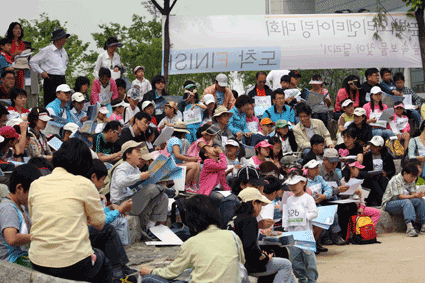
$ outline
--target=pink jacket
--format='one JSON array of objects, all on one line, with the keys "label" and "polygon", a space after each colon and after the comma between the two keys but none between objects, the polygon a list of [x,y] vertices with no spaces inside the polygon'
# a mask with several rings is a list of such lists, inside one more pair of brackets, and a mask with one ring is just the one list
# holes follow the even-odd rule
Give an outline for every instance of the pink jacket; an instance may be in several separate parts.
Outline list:
[{"label": "pink jacket", "polygon": [[221,190],[231,191],[231,189],[228,185],[225,176],[225,172],[227,168],[227,162],[225,153],[220,153],[219,158],[219,163],[212,159],[205,159],[203,167],[200,175],[199,186],[199,194],[209,195],[216,186],[220,183],[221,185]]},{"label": "pink jacket", "polygon": [[[371,106],[371,102],[366,103],[363,107],[366,111],[367,120],[368,119],[370,119],[370,114],[372,111]],[[379,105],[375,105],[374,107],[375,109],[373,110],[378,110],[377,114],[378,113],[382,112],[381,111],[379,107]],[[387,110],[388,108],[386,104],[383,104],[383,110]]]},{"label": "pink jacket", "polygon": [[[407,122],[407,124],[404,129],[403,129],[399,132],[405,132],[409,133],[411,129],[410,126],[409,122]],[[395,112],[393,115],[394,119],[393,121],[396,121],[397,115]],[[404,115],[403,114],[401,118],[407,118],[408,120],[408,117]]]},{"label": "pink jacket", "polygon": [[[100,102],[99,99],[99,94],[101,90],[101,84],[99,80],[98,78],[94,79],[93,84],[91,90],[91,104],[95,104],[96,102]],[[118,93],[116,84],[114,79],[111,78],[110,80],[111,90],[113,94],[111,98],[111,100],[118,98]]]},{"label": "pink jacket", "polygon": [[[224,99],[223,106],[224,106],[229,110],[233,108],[236,100],[233,95],[232,91],[230,89],[226,87],[224,93]],[[211,94],[214,96],[215,102],[217,102],[216,93],[215,84],[205,88],[201,101],[203,102],[203,97],[207,94]]]},{"label": "pink jacket", "polygon": [[[343,100],[349,97],[349,96],[345,88],[341,88],[338,92],[337,95],[334,110],[334,112],[338,112],[342,111],[342,109],[341,104]],[[359,93],[358,91],[357,93],[354,100],[353,96],[349,98],[354,102],[354,106],[355,108],[359,107],[360,104]]]}]

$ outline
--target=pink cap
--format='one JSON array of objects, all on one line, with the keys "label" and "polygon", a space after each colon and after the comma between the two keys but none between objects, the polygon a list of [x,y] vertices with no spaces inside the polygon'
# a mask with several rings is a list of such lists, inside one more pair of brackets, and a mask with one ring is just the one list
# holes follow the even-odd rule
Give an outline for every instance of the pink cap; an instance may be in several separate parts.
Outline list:
[{"label": "pink cap", "polygon": [[394,108],[400,108],[400,107],[404,109],[405,109],[405,107],[403,103],[396,105],[394,105]]},{"label": "pink cap", "polygon": [[354,162],[349,164],[348,163],[349,167],[356,167],[360,169],[366,168],[365,167],[365,166],[361,164],[357,161]]},{"label": "pink cap", "polygon": [[266,141],[262,141],[258,143],[255,147],[255,149],[258,149],[260,147],[265,148],[269,148],[273,149],[273,145],[272,145]]}]

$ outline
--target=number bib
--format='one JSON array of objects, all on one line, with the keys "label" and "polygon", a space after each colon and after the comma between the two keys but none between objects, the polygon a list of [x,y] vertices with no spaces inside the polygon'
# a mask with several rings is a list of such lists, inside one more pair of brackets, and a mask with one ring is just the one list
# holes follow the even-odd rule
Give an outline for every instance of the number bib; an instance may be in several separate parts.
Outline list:
[{"label": "number bib", "polygon": [[383,160],[381,159],[373,159],[373,165],[374,171],[379,171],[383,170]]},{"label": "number bib", "polygon": [[109,93],[105,92],[101,92],[100,94],[99,92],[99,100],[101,105],[104,106],[111,102],[110,101],[111,97]]},{"label": "number bib", "polygon": [[285,218],[286,227],[295,226],[305,226],[306,224],[306,214],[305,207],[301,205],[295,204],[287,204],[284,210],[283,214]]}]

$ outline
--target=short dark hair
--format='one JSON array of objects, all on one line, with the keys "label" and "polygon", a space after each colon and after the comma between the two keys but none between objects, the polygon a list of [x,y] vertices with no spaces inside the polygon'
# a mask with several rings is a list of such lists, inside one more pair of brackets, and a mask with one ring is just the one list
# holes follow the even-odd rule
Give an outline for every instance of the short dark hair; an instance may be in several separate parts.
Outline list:
[{"label": "short dark hair", "polygon": [[324,138],[321,136],[317,134],[315,134],[311,137],[310,142],[310,144],[313,148],[313,145],[317,145],[325,142]]},{"label": "short dark hair", "polygon": [[233,95],[236,100],[239,96],[239,93],[235,90],[232,90]]},{"label": "short dark hair", "polygon": [[185,137],[186,133],[187,132],[174,131],[172,135],[174,137],[178,137],[176,138],[182,139],[184,135]]},{"label": "short dark hair", "polygon": [[349,128],[345,129],[345,130],[341,132],[341,136],[344,137],[346,135],[347,135],[355,139],[356,137],[357,139],[357,130],[354,128]]},{"label": "short dark hair", "polygon": [[279,179],[273,176],[268,176],[263,179],[268,183],[264,186],[264,188],[263,192],[266,194],[271,194],[280,190],[281,190],[282,186],[282,184],[279,180]]},{"label": "short dark hair", "polygon": [[407,163],[402,169],[402,176],[405,172],[407,174],[411,174],[416,177],[417,176],[419,175],[419,170],[416,165],[409,163]]},{"label": "short dark hair", "polygon": [[12,40],[8,38],[4,38],[0,39],[0,46],[3,46],[7,44],[12,44]]},{"label": "short dark hair", "polygon": [[122,158],[125,162],[127,159],[127,154],[131,154],[134,148],[134,147],[127,149],[123,154]]},{"label": "short dark hair", "polygon": [[104,50],[107,50],[108,46],[106,46],[113,43],[117,43],[119,42],[117,38],[115,37],[109,37],[105,42],[104,46]]},{"label": "short dark hair", "polygon": [[[91,152],[89,148],[85,142],[77,138],[70,138],[62,144],[59,150],[53,153],[52,163],[55,168],[60,167],[64,169],[69,173],[86,177],[86,178],[90,178],[90,173],[93,166],[93,162]],[[118,123],[120,122],[114,121]]]},{"label": "short dark hair", "polygon": [[126,89],[126,84],[125,80],[124,80],[120,78],[119,78],[115,80],[115,82],[117,86],[117,88],[120,87],[124,87],[122,88]]},{"label": "short dark hair", "polygon": [[102,132],[105,133],[110,131],[108,130],[114,130],[112,131],[118,130],[121,126],[120,122],[116,121],[111,121],[107,123],[104,128]]},{"label": "short dark hair", "polygon": [[51,171],[53,171],[54,167],[52,163],[48,160],[46,158],[40,157],[32,157],[28,162],[27,164],[32,164],[38,168],[46,168],[50,170]]},{"label": "short dark hair", "polygon": [[151,115],[150,115],[147,113],[143,112],[139,112],[135,114],[134,117],[135,121],[136,119],[139,120],[143,120],[141,119],[146,118],[150,123],[152,119]]},{"label": "short dark hair", "polygon": [[263,71],[259,71],[258,73],[257,71],[255,78],[258,79],[259,75],[263,75],[267,76],[267,73]]},{"label": "short dark hair", "polygon": [[81,76],[80,76],[76,78],[75,82],[74,91],[77,92],[81,92],[81,87],[86,84],[88,84],[90,87],[90,81],[87,77]]},{"label": "short dark hair", "polygon": [[305,115],[310,115],[312,114],[312,110],[310,106],[304,103],[301,103],[296,106],[297,117],[298,116],[303,113],[307,114]]},{"label": "short dark hair", "polygon": [[21,40],[24,36],[24,32],[21,24],[17,22],[12,22],[9,26],[7,31],[6,34],[6,38],[13,40],[14,39],[13,30],[16,25],[20,25],[19,26],[21,30],[21,34],[19,38],[17,39]]},{"label": "short dark hair", "polygon": [[22,164],[24,165],[17,166],[13,171],[10,177],[10,181],[9,190],[13,195],[16,191],[16,185],[21,184],[23,188],[24,192],[25,192],[29,191],[31,183],[35,180],[39,178],[41,176],[41,172],[40,171],[37,167],[32,164]]},{"label": "short dark hair", "polygon": [[271,95],[271,99],[273,100],[277,98],[276,97],[277,94],[282,95],[285,97],[285,94],[283,89],[279,88],[275,90],[274,90]]},{"label": "short dark hair", "polygon": [[281,78],[280,82],[286,82],[290,83],[291,77],[288,75],[283,75]]},{"label": "short dark hair", "polygon": [[238,109],[242,107],[247,104],[252,104],[254,103],[252,99],[247,95],[241,95],[236,99],[235,106]]},{"label": "short dark hair", "polygon": [[396,82],[399,80],[401,80],[405,81],[405,77],[404,77],[403,73],[399,72],[397,73],[395,73],[393,77],[393,81]]},{"label": "short dark hair", "polygon": [[45,108],[39,107],[33,107],[28,115],[28,119],[27,119],[29,123],[29,127],[34,128],[39,118],[39,114],[42,113],[48,113],[48,112]]},{"label": "short dark hair", "polygon": [[118,98],[116,98],[111,101],[111,106],[114,110],[116,108],[115,104],[116,105],[122,102],[122,99]]},{"label": "short dark hair", "polygon": [[382,68],[380,71],[380,76],[383,77],[386,73],[390,73],[391,74],[392,73],[390,69],[386,68]]},{"label": "short dark hair", "polygon": [[15,72],[11,70],[8,70],[4,71],[1,75],[1,77],[2,79],[6,77],[7,74],[12,74],[15,78]]},{"label": "short dark hair", "polygon": [[211,225],[215,225],[220,228],[221,218],[220,214],[216,206],[210,197],[205,195],[195,195],[185,200],[186,211],[185,216],[186,220],[185,222],[190,230],[192,235],[195,235],[207,229]]},{"label": "short dark hair", "polygon": [[111,78],[111,71],[107,68],[104,67],[100,68],[100,69],[98,73],[99,77],[100,80],[103,76],[107,75],[106,76],[109,78]]},{"label": "short dark hair", "polygon": [[406,166],[408,164],[412,164],[416,166],[421,166],[422,168],[422,163],[416,158],[411,158],[413,159],[409,159],[407,163],[406,162]]},{"label": "short dark hair", "polygon": [[202,160],[202,162],[204,162],[206,158],[205,153],[206,155],[206,150],[209,145],[205,145],[200,149],[199,156]]},{"label": "short dark hair", "polygon": [[164,82],[165,85],[166,82],[165,77],[161,75],[157,75],[153,77],[151,81],[152,89],[155,90],[155,87],[156,83],[160,82]]},{"label": "short dark hair", "polygon": [[365,71],[365,74],[366,80],[368,76],[372,76],[373,74],[378,73],[379,75],[379,70],[376,68],[370,68]]},{"label": "short dark hair", "polygon": [[22,95],[20,94],[27,96],[27,92],[24,89],[18,88],[13,87],[10,91],[10,94],[11,104],[14,108],[15,104],[14,100],[16,100],[17,96]]},{"label": "short dark hair", "polygon": [[98,180],[102,178],[103,177],[108,175],[108,171],[106,166],[105,165],[102,161],[98,159],[94,159],[93,162],[93,166],[90,175],[95,174]]}]

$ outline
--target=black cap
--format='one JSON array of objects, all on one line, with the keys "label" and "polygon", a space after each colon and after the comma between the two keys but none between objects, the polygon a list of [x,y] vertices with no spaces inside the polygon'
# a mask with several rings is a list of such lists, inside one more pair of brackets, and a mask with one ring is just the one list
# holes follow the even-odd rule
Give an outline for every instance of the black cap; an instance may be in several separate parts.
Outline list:
[{"label": "black cap", "polygon": [[252,167],[244,167],[238,171],[237,177],[240,182],[244,182],[244,183],[248,182],[255,186],[265,186],[267,183],[261,176],[259,171],[256,169]]},{"label": "black cap", "polygon": [[67,38],[70,37],[70,34],[68,34],[64,31],[65,30],[61,28],[59,29],[58,29],[52,32],[52,37],[51,41],[53,41],[61,39],[65,37]]},{"label": "black cap", "polygon": [[300,74],[296,71],[290,71],[288,75],[288,76],[292,78],[292,77],[296,77],[301,78],[301,74]]}]

